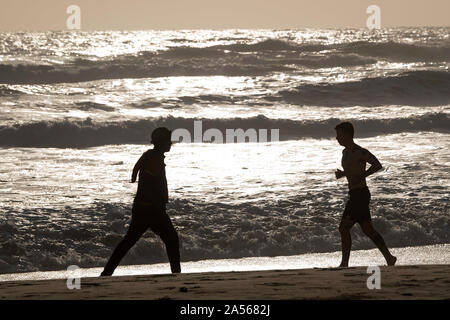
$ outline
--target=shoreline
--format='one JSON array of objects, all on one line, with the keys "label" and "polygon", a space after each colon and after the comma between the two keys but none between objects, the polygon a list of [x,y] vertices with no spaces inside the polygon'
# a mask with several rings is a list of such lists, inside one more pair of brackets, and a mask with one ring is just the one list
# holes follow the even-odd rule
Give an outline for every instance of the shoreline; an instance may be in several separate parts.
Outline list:
[{"label": "shoreline", "polygon": [[417,265],[386,267],[380,267],[380,289],[368,289],[367,282],[372,275],[366,267],[301,269],[228,272],[215,272],[154,275],[122,276],[82,278],[80,282],[80,289],[68,289],[67,280],[62,279],[0,282],[0,300],[46,300],[50,299],[63,300],[81,299],[94,300],[128,299],[149,300],[255,300],[300,300],[305,299],[334,300],[344,299],[349,300],[370,299],[450,299],[450,281],[449,264],[444,265]]},{"label": "shoreline", "polygon": [[[209,259],[194,261],[182,261],[182,273],[198,273],[244,271],[281,270],[323,268],[335,268],[340,264],[341,251],[321,253],[310,253],[286,256],[262,257],[249,257],[229,259]],[[422,265],[427,264],[450,265],[450,243],[424,246],[391,248],[392,253],[399,258],[395,266],[406,265]],[[120,276],[170,274],[170,268],[167,262],[153,264],[129,265],[119,265],[113,276]],[[67,270],[55,270],[49,271],[20,272],[0,274],[0,283],[4,281],[39,280],[66,279],[69,274]],[[355,250],[351,252],[350,261],[350,267],[373,266],[380,266],[385,265],[384,259],[377,249],[368,249],[364,250]],[[96,277],[102,272],[103,267],[80,268],[81,278]]]}]

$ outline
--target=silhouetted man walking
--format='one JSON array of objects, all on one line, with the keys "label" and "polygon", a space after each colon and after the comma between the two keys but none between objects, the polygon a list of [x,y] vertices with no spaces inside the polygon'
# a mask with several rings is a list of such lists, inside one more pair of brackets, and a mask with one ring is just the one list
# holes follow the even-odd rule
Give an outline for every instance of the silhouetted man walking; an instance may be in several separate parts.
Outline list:
[{"label": "silhouetted man walking", "polygon": [[[347,178],[349,190],[349,199],[346,204],[343,216],[339,227],[342,243],[342,259],[340,267],[348,267],[351,245],[351,239],[350,230],[357,221],[359,223],[364,233],[374,242],[385,258],[388,265],[395,265],[397,258],[391,255],[382,237],[372,226],[369,205],[371,196],[368,188],[366,184],[366,177],[378,171],[383,167],[375,156],[367,150],[358,145],[353,141],[354,131],[353,125],[349,122],[344,122],[335,127],[337,135],[336,138],[340,145],[344,146],[343,154],[341,163],[344,171],[338,169],[335,173],[337,179],[343,177]],[[366,171],[366,163],[371,164],[370,168]]]},{"label": "silhouetted man walking", "polygon": [[165,172],[164,153],[170,151],[171,145],[171,131],[163,127],[155,129],[151,135],[152,143],[155,148],[145,151],[135,165],[132,174],[131,182],[135,182],[139,172],[139,178],[137,192],[133,203],[132,212],[132,219],[127,233],[122,241],[117,246],[100,276],[111,276],[123,257],[128,251],[140,238],[148,228],[160,236],[165,244],[171,268],[172,273],[181,273],[179,246],[179,240],[178,235],[169,217],[166,212],[166,204],[168,201],[168,193],[166,176]]}]

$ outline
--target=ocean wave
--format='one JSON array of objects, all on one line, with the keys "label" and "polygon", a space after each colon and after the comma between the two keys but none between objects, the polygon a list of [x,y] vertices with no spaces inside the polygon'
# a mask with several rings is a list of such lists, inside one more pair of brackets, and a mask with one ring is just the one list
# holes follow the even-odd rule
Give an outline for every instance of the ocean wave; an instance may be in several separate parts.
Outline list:
[{"label": "ocean wave", "polygon": [[239,52],[248,52],[271,51],[297,51],[295,52],[304,51],[319,51],[324,50],[328,47],[326,45],[318,44],[305,44],[301,45],[296,43],[282,40],[274,39],[268,39],[255,43],[247,44],[249,43],[237,43],[233,44],[212,46],[207,48],[226,50],[234,51]]},{"label": "ocean wave", "polygon": [[[270,119],[261,115],[256,117],[246,118],[206,119],[166,117],[134,121],[110,122],[94,122],[90,119],[84,120],[43,121],[5,126],[0,127],[0,147],[52,147],[65,148],[69,147],[80,148],[112,144],[148,144],[151,131],[158,126],[164,126],[174,130],[180,128],[187,129],[193,137],[195,120],[202,120],[202,128],[203,132],[210,128],[215,128],[220,130],[225,137],[226,129],[268,129],[268,138],[270,142],[270,129],[279,129],[279,140],[288,140],[306,138],[329,138],[335,135],[334,128],[342,119],[337,119],[298,121],[287,119]],[[365,119],[352,121],[360,137],[365,137],[405,132],[418,132],[422,131],[449,132],[450,124],[450,115],[446,113],[428,113],[423,115],[403,118],[381,119]]]},{"label": "ocean wave", "polygon": [[269,39],[254,43],[238,43],[205,47],[191,47],[187,46],[173,47],[157,51],[141,51],[134,54],[128,54],[91,59],[87,57],[75,56],[73,60],[67,60],[65,64],[20,64],[16,65],[0,64],[0,83],[9,84],[44,84],[91,81],[106,79],[139,78],[147,78],[177,76],[210,76],[214,75],[235,76],[250,76],[263,75],[273,72],[286,72],[298,70],[291,65],[314,69],[321,68],[349,67],[376,63],[380,59],[405,62],[424,61],[436,62],[441,61],[450,61],[450,45],[430,46],[392,42],[382,43],[359,41],[350,43],[332,44],[297,43],[274,39]]},{"label": "ocean wave", "polygon": [[255,52],[276,51],[309,52],[317,52],[326,51],[327,53],[333,51],[348,53],[352,53],[357,55],[384,58],[389,60],[409,62],[414,61],[450,61],[450,48],[449,44],[435,45],[411,44],[391,41],[387,42],[379,42],[357,41],[348,43],[332,44],[327,44],[315,43],[305,44],[274,39],[269,39],[250,44],[244,43],[233,44],[208,47],[208,49],[215,49],[228,50],[238,52]]},{"label": "ocean wave", "polygon": [[152,98],[144,99],[138,102],[131,103],[129,106],[134,108],[143,109],[148,109],[158,107],[166,109],[175,109],[179,108],[184,105],[200,104],[209,103],[229,104],[236,103],[241,103],[247,99],[253,99],[261,96],[244,95],[234,96],[215,94],[202,94],[204,95],[188,96],[179,96],[175,98],[169,98],[158,101]]},{"label": "ocean wave", "polygon": [[293,104],[304,105],[329,106],[354,106],[361,105],[365,106],[398,105],[423,106],[446,105],[450,104],[450,72],[440,71],[413,71],[403,73],[397,76],[367,78],[357,81],[334,83],[304,84],[292,90],[284,90],[279,92],[279,99]]},{"label": "ocean wave", "polygon": [[210,47],[201,48],[195,47],[170,47],[168,50],[160,51],[158,55],[159,57],[172,58],[213,58],[222,57],[226,55],[225,51],[219,50],[214,49],[216,48]]},{"label": "ocean wave", "polygon": [[291,64],[303,66],[313,69],[316,68],[326,68],[343,67],[358,66],[377,63],[376,59],[369,57],[363,57],[356,54],[350,54],[346,55],[340,54],[326,54],[328,55],[314,56],[310,56],[301,58],[289,59],[283,59],[278,62],[285,64]]},{"label": "ocean wave", "polygon": [[427,45],[429,46],[415,44],[401,43],[391,41],[389,42],[377,43],[362,41],[337,46],[345,52],[354,53],[362,56],[366,56],[384,58],[393,61],[405,62],[426,61],[432,62],[435,61],[450,61],[450,45],[447,44],[443,45]]},{"label": "ocean wave", "polygon": [[426,45],[403,43],[391,41],[387,42],[377,42],[359,41],[347,43],[335,44],[302,44],[280,40],[273,39],[269,39],[253,44],[235,44],[216,46],[210,47],[240,52],[279,51],[314,52],[338,50],[363,56],[381,57],[399,61],[450,61],[450,47],[448,44],[438,45]]},{"label": "ocean wave", "polygon": [[[397,61],[450,61],[450,47],[440,46],[433,47],[399,43],[380,43],[358,42],[353,43],[324,45],[320,44],[297,44],[279,40],[270,39],[253,44],[235,44],[214,46],[201,48],[193,47],[172,47],[168,49],[155,52],[142,51],[134,55],[126,55],[111,57],[101,60],[92,60],[77,57],[73,62],[62,65],[28,65],[24,64],[14,65],[0,65],[0,83],[13,84],[40,84],[89,81],[105,79],[140,78],[175,76],[198,76],[221,75],[230,76],[261,75],[276,71],[286,71],[293,70],[285,65],[291,64],[311,68],[323,68],[355,66],[375,63],[377,58],[385,58]],[[276,50],[291,52],[284,54]],[[293,56],[292,52],[302,53]],[[250,52],[254,55],[242,54]]]},{"label": "ocean wave", "polygon": [[[329,201],[331,193],[325,189],[298,195],[283,201],[270,201],[232,205],[225,203],[206,203],[184,199],[172,199],[168,205],[168,212],[179,234],[182,261],[267,256],[290,255],[317,252],[331,252],[340,250],[341,245],[338,227],[345,201]],[[89,208],[67,208],[60,210],[40,208],[19,212],[15,209],[7,210],[0,218],[0,273],[54,270],[63,270],[73,264],[83,267],[99,267],[104,266],[112,251],[125,235],[129,223],[131,204],[94,202]],[[417,246],[446,243],[450,243],[450,219],[448,215],[449,205],[447,201],[436,201],[433,205],[425,206],[420,198],[408,197],[377,200],[375,194],[371,209],[374,226],[383,236],[389,247]],[[163,242],[151,232],[147,232],[122,260],[121,265],[157,263],[168,262]],[[353,249],[373,249],[373,243],[356,227],[352,235]]]},{"label": "ocean wave", "polygon": [[0,86],[0,97],[5,96],[5,97],[10,96],[20,95],[25,94],[24,92],[17,90],[11,89],[5,86]]},{"label": "ocean wave", "polygon": [[291,66],[291,65],[309,68],[310,69],[332,68],[339,67],[344,67],[359,66],[377,63],[376,59],[369,57],[365,57],[354,54],[346,54],[348,55],[331,53],[326,55],[310,55],[299,57],[272,57],[252,55],[241,56],[239,60],[242,64],[248,64],[257,66],[262,65],[276,65]]},{"label": "ocean wave", "polygon": [[[170,61],[151,61],[151,63],[138,63],[138,62],[121,64],[120,61],[116,62],[105,62],[93,63],[90,67],[70,66],[26,65],[0,65],[0,83],[11,84],[40,84],[67,83],[91,81],[107,79],[142,78],[150,78],[176,76],[210,76],[214,75],[233,76],[255,76],[277,71],[288,71],[293,69],[279,64],[273,64],[269,65],[263,64],[255,65],[243,64],[239,61],[224,61],[221,63],[216,60],[211,61],[207,63],[197,63],[181,61],[180,62]],[[88,64],[85,60],[83,63]]]},{"label": "ocean wave", "polygon": [[77,109],[84,111],[95,110],[101,110],[111,112],[116,110],[114,107],[108,106],[107,105],[94,102],[90,101],[81,101],[76,103],[75,104]]}]

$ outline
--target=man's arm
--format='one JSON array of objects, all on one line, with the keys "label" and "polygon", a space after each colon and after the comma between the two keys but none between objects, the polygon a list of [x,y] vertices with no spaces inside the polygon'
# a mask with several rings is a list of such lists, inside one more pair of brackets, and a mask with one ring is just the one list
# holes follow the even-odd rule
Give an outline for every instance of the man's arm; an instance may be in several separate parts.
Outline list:
[{"label": "man's arm", "polygon": [[164,169],[164,164],[162,159],[151,155],[145,156],[143,155],[138,161],[135,166],[133,170],[132,178],[132,182],[135,182],[138,171],[144,172],[149,175],[153,176],[157,176],[161,175],[161,174]]},{"label": "man's arm", "polygon": [[367,177],[380,170],[381,168],[382,170],[382,166],[378,159],[371,153],[368,150],[364,149],[363,150],[363,158],[365,161],[371,165],[368,170],[365,171],[365,177]]},{"label": "man's arm", "polygon": [[335,172],[336,179],[339,179],[345,176],[345,172],[339,169],[338,168]]},{"label": "man's arm", "polygon": [[[341,179],[339,178],[345,177],[345,172],[339,169],[338,168],[335,172],[335,175],[336,179]],[[343,149],[342,154],[344,156],[345,149],[344,151]]]},{"label": "man's arm", "polygon": [[[371,165],[368,170],[366,170],[364,174],[364,178],[369,176],[383,168],[382,167],[382,166],[378,159],[371,153],[366,149],[362,149],[361,152],[361,156],[362,160],[370,164]],[[336,178],[339,179],[347,176],[345,172],[341,170],[337,169],[335,173]]]},{"label": "man's arm", "polygon": [[134,183],[136,181],[137,175],[139,171],[140,170],[141,170],[144,160],[144,154],[143,154],[136,163],[133,169],[132,173],[131,182]]}]

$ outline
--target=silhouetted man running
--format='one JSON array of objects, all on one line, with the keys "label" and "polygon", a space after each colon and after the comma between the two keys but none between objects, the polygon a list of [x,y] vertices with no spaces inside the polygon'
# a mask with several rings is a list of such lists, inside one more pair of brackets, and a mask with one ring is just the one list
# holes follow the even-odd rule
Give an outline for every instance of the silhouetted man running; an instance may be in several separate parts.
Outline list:
[{"label": "silhouetted man running", "polygon": [[170,151],[171,145],[171,131],[163,127],[155,129],[151,135],[151,142],[155,148],[145,151],[135,165],[132,174],[131,182],[134,183],[139,171],[139,178],[137,192],[133,203],[132,212],[132,219],[127,233],[122,241],[117,246],[100,276],[108,276],[112,275],[119,262],[128,251],[140,238],[148,228],[149,228],[159,236],[165,244],[171,268],[172,273],[181,273],[179,246],[179,239],[176,231],[169,217],[166,212],[166,204],[168,201],[168,193],[166,176],[165,172],[164,153]]},{"label": "silhouetted man running", "polygon": [[[341,163],[344,171],[338,169],[335,173],[337,180],[343,177],[347,178],[349,190],[349,199],[346,204],[343,216],[339,227],[342,243],[342,259],[340,267],[348,267],[351,245],[351,237],[350,230],[357,221],[360,225],[363,232],[374,242],[385,258],[388,265],[394,265],[397,259],[395,256],[391,255],[382,237],[372,226],[369,205],[371,196],[368,188],[366,184],[366,177],[378,171],[383,167],[375,156],[367,150],[354,143],[353,139],[354,133],[353,125],[349,122],[343,122],[335,127],[337,135],[336,138],[340,145],[344,146],[343,154]],[[370,168],[366,171],[366,163],[371,164]]]}]

